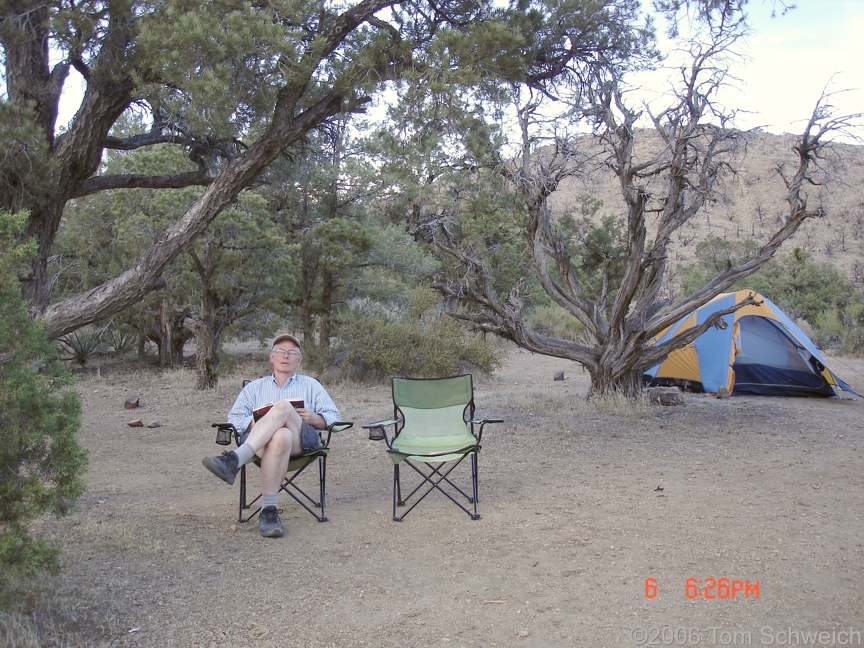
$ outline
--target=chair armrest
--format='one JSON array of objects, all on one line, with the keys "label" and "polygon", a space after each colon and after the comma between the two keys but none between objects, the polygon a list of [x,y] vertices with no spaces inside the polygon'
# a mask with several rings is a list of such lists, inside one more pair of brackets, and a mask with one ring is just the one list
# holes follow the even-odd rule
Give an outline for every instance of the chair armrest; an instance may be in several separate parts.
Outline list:
[{"label": "chair armrest", "polygon": [[331,437],[334,432],[340,432],[348,429],[354,426],[353,422],[336,421],[320,432],[327,432],[326,440],[322,439],[323,443],[323,447],[328,447]]},{"label": "chair armrest", "polygon": [[[400,418],[393,418],[368,424],[361,427],[368,430],[369,430],[369,439],[379,441],[384,440],[389,448],[392,448],[391,441],[387,436],[385,429],[385,426],[393,425],[396,426],[404,421]],[[395,438],[395,430],[394,432],[394,440]]]},{"label": "chair armrest", "polygon": [[479,443],[481,439],[484,426],[489,423],[503,423],[505,419],[474,419],[467,421],[472,427],[472,434],[474,425],[479,425],[479,429],[476,435],[475,435]]},{"label": "chair armrest", "polygon": [[381,427],[389,425],[394,425],[402,422],[402,418],[394,418],[390,419],[384,420],[361,426],[364,429],[369,429],[375,427]]},{"label": "chair armrest", "polygon": [[230,439],[233,438],[238,446],[240,445],[240,435],[235,426],[227,422],[223,423],[215,423],[210,426],[217,429],[216,443],[220,445],[230,445]]}]

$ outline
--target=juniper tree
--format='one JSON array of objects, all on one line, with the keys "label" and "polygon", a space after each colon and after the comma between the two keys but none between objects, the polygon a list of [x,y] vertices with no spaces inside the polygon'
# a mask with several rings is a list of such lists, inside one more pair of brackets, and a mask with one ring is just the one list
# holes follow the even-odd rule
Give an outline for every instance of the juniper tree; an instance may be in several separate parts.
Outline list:
[{"label": "juniper tree", "polygon": [[[0,330],[5,331],[0,341],[0,604],[7,603],[20,581],[30,578],[42,570],[54,571],[59,567],[60,547],[30,533],[30,522],[44,513],[63,515],[69,511],[86,486],[81,478],[86,466],[86,452],[77,443],[76,434],[80,424],[80,400],[70,386],[71,378],[60,363],[55,346],[46,341],[42,325],[30,319],[25,302],[21,299],[15,273],[36,245],[32,243],[0,246]],[[16,216],[0,211],[0,237],[8,241],[19,237],[24,225],[24,213]]]}]

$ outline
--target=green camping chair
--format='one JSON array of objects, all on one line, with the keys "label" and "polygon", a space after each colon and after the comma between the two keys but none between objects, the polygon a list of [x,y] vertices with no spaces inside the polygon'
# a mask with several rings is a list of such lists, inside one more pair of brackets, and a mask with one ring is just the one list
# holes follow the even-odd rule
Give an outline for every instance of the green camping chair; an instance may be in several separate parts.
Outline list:
[{"label": "green camping chair", "polygon": [[[369,431],[369,439],[386,441],[394,470],[393,521],[400,521],[433,490],[438,490],[474,520],[481,519],[478,510],[477,458],[484,426],[488,423],[502,423],[503,419],[474,420],[473,379],[469,374],[441,379],[420,379],[392,378],[394,410],[394,418],[362,426]],[[470,459],[471,481],[471,495],[467,493],[448,476],[466,458]],[[414,469],[421,477],[421,482],[403,499],[399,466],[404,463]],[[460,495],[473,505],[473,512],[455,498]],[[409,506],[401,516],[397,516],[397,506]],[[392,439],[388,436],[386,428],[394,425]]]},{"label": "green camping chair", "polygon": [[[326,464],[330,440],[333,433],[343,431],[352,427],[354,422],[335,422],[320,432],[322,444],[319,448],[294,456],[290,460],[285,477],[279,489],[289,495],[320,522],[326,522],[328,519],[325,514]],[[246,523],[262,510],[260,505],[244,518],[244,512],[256,504],[261,499],[261,494],[247,502],[247,492],[246,475],[247,465],[240,467],[240,488],[238,522]],[[306,493],[295,480],[316,460],[318,464],[318,494],[317,499]],[[217,429],[217,443],[221,445],[229,445],[232,439],[238,448],[241,444],[241,434],[232,423],[215,423],[211,426]],[[260,459],[256,456],[251,463],[260,466]],[[310,506],[320,509],[320,514],[315,512]],[[250,381],[245,380],[243,384],[244,388]]]}]

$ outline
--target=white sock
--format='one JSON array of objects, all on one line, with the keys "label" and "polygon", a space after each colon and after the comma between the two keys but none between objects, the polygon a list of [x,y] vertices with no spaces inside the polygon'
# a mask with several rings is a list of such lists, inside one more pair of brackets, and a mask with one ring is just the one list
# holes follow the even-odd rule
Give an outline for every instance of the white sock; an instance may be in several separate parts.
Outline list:
[{"label": "white sock", "polygon": [[262,495],[262,508],[267,508],[265,507],[271,506],[278,509],[278,493],[273,495]]},{"label": "white sock", "polygon": [[238,448],[234,451],[238,458],[238,468],[244,465],[251,460],[255,453],[255,451],[249,443],[244,443]]}]

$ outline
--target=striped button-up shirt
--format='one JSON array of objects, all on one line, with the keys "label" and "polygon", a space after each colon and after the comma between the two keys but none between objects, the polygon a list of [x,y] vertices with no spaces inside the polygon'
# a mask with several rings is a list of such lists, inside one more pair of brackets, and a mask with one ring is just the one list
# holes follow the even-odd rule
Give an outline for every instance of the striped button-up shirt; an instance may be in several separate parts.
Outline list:
[{"label": "striped button-up shirt", "polygon": [[251,382],[243,388],[228,415],[228,420],[240,431],[245,433],[253,419],[252,412],[260,407],[290,398],[299,398],[304,400],[305,408],[323,417],[328,426],[340,420],[340,414],[333,401],[320,382],[308,376],[295,374],[286,383],[284,387],[280,387],[273,375],[263,377]]}]

